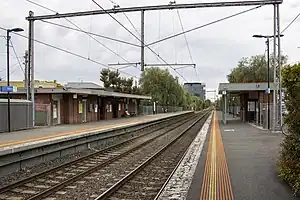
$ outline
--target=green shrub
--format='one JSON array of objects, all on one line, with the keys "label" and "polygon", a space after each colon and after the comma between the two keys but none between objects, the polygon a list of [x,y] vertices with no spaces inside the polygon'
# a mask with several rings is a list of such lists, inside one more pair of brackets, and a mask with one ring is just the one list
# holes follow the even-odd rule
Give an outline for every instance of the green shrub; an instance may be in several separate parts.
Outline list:
[{"label": "green shrub", "polygon": [[283,87],[286,89],[285,96],[285,101],[288,112],[287,116],[285,118],[285,123],[287,123],[289,130],[292,134],[289,136],[284,138],[283,142],[281,144],[281,150],[279,154],[278,160],[279,176],[290,184],[295,192],[300,192],[300,64],[291,66],[287,66],[283,69],[282,74]]}]

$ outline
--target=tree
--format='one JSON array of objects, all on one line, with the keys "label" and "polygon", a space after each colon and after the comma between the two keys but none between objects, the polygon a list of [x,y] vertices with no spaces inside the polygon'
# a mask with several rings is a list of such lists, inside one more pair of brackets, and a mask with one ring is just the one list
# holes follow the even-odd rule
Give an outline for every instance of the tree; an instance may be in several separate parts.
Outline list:
[{"label": "tree", "polygon": [[117,92],[130,93],[136,92],[140,90],[136,87],[133,91],[133,78],[130,78],[120,77],[120,73],[117,71],[112,71],[109,69],[103,69],[100,74],[100,79],[103,83],[105,88],[109,88],[112,89]]},{"label": "tree", "polygon": [[110,70],[108,69],[102,69],[102,71],[100,73],[100,79],[103,83],[105,88],[109,88],[111,86],[111,82],[109,78]]},{"label": "tree", "polygon": [[203,109],[204,107],[204,103],[200,98],[196,96],[192,96],[191,100],[192,98],[192,106],[195,111],[199,111]]},{"label": "tree", "polygon": [[281,144],[281,150],[278,158],[279,176],[284,180],[288,182],[296,192],[300,191],[300,143],[300,88],[300,64],[284,67],[282,74],[283,87],[285,88],[285,99],[286,107],[288,112],[284,119],[285,123],[287,123],[289,131],[291,135],[284,138],[283,142]]},{"label": "tree", "polygon": [[[233,68],[231,72],[231,73],[227,75],[227,78],[230,83],[238,83],[259,82],[265,82],[269,79],[267,78],[268,68],[267,61],[264,55],[258,55],[248,58],[243,58],[239,61],[237,67]],[[272,66],[275,61],[275,60],[271,55],[270,62],[270,71],[269,78],[270,76],[270,80],[272,83],[274,78],[273,73],[274,71]],[[287,56],[282,56],[282,57],[281,61],[283,66],[287,61]]]},{"label": "tree", "polygon": [[141,87],[141,91],[146,95],[150,95],[152,97],[152,101],[158,102],[158,104],[166,108],[168,106],[179,106],[189,108],[192,102],[191,95],[183,89],[179,82],[178,77],[174,77],[170,74],[168,70],[157,68],[148,68],[141,74],[140,83]]},{"label": "tree", "polygon": [[211,106],[212,104],[212,102],[208,99],[204,101],[204,108],[207,108]]}]

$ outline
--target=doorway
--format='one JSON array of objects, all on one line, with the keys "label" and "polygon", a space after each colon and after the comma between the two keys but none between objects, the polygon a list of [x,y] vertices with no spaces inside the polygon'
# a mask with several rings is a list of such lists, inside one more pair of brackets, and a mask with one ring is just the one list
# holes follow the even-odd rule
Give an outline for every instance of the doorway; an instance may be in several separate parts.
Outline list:
[{"label": "doorway", "polygon": [[86,110],[87,112],[87,106],[86,99],[83,99],[83,100],[82,104],[83,102],[82,109],[82,122],[86,122],[87,120],[87,115]]}]

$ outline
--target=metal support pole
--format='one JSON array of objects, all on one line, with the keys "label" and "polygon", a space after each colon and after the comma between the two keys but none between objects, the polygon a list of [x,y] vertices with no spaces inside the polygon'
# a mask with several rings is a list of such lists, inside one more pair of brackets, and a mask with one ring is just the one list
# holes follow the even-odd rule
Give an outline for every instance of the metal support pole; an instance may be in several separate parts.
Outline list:
[{"label": "metal support pole", "polygon": [[281,59],[281,45],[280,28],[280,19],[279,4],[276,4],[277,8],[277,23],[278,41],[278,66],[279,86],[279,113],[280,125],[281,127],[283,123],[282,120],[282,81],[281,70],[282,66]]},{"label": "metal support pole", "polygon": [[274,58],[273,66],[274,74],[273,72],[274,79],[273,83],[274,82],[273,99],[273,115],[272,126],[272,130],[275,131],[276,125],[276,108],[277,90],[277,84],[276,73],[277,69],[276,64],[276,43],[277,25],[276,21],[277,19],[277,7],[275,3],[274,6],[274,53],[273,60]]},{"label": "metal support pole", "polygon": [[[34,90],[34,81],[35,83],[34,76],[34,22],[33,20],[29,20],[29,37],[28,35],[29,41],[29,50],[28,48],[29,56],[29,62],[30,80],[30,99],[32,102],[32,114],[33,124],[31,125],[35,126],[35,107]],[[30,18],[31,17],[35,14],[31,11],[29,13]]]},{"label": "metal support pole", "polygon": [[268,66],[267,73],[268,89],[268,93],[267,96],[268,94],[267,98],[268,97],[267,101],[268,101],[267,105],[267,109],[268,123],[268,131],[270,128],[270,52],[269,37],[267,39],[267,62]]},{"label": "metal support pole", "polygon": [[141,71],[144,71],[144,65],[145,67],[144,60],[144,46],[145,48],[144,41],[144,27],[145,29],[144,24],[144,10],[142,10],[141,13]]},{"label": "metal support pole", "polygon": [[[10,84],[10,69],[9,64],[10,66],[9,59],[9,55],[10,57],[9,50],[9,43],[10,41],[9,30],[7,30],[7,34],[6,38],[7,42],[7,85],[9,88]],[[7,120],[8,132],[11,132],[11,127],[10,106],[11,108],[10,101],[10,93],[11,92],[7,91]]]},{"label": "metal support pole", "polygon": [[226,114],[227,112],[227,92],[224,96],[224,124],[227,124]]}]

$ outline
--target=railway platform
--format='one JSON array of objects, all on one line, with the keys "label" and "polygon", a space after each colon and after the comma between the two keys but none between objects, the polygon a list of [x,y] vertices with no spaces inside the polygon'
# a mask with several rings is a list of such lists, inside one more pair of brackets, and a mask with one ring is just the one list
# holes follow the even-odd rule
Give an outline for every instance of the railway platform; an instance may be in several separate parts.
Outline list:
[{"label": "railway platform", "polygon": [[261,130],[248,124],[234,118],[230,118],[225,125],[221,122],[221,113],[215,111],[215,114],[209,119],[203,127],[189,149],[182,161],[157,199],[173,199],[202,200],[255,200],[295,200],[300,198],[293,196],[293,192],[288,185],[277,176],[276,158],[280,149],[280,143],[284,136],[280,133],[275,133],[265,130]]},{"label": "railway platform", "polygon": [[35,145],[41,143],[52,143],[62,138],[80,137],[82,135],[86,135],[92,133],[99,132],[103,132],[123,127],[126,127],[144,123],[183,114],[190,111],[182,111],[184,112],[166,113],[162,114],[150,115],[128,118],[117,119],[95,122],[87,123],[83,124],[67,125],[60,125],[48,127],[39,128],[17,131],[12,132],[0,133],[0,152],[3,150],[22,146],[22,147],[26,146]]}]

